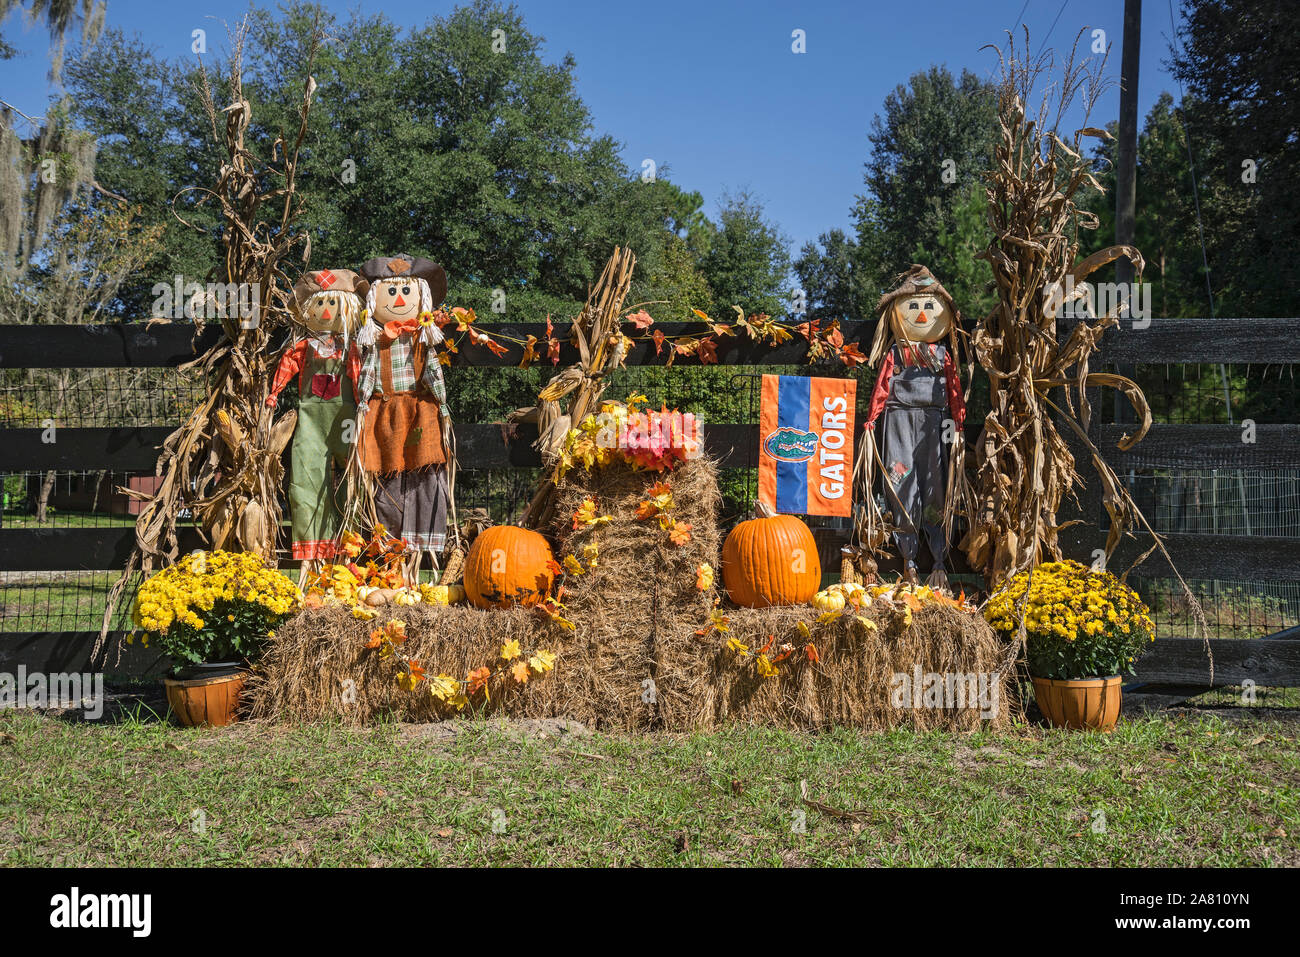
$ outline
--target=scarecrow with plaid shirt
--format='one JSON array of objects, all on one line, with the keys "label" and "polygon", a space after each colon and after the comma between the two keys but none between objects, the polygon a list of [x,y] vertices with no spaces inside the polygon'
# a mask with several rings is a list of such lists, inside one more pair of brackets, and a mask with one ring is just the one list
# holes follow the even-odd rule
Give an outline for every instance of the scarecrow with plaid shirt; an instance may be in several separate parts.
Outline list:
[{"label": "scarecrow with plaid shirt", "polygon": [[405,540],[413,552],[413,565],[407,569],[409,581],[414,582],[422,552],[427,551],[435,559],[445,546],[451,500],[447,472],[451,426],[440,362],[433,348],[444,339],[433,315],[445,298],[447,284],[444,269],[429,259],[400,255],[370,259],[359,270],[370,284],[366,307],[371,320],[361,335],[363,344],[369,345],[358,384],[358,439],[362,467],[376,478],[375,504],[378,520],[391,533]]}]

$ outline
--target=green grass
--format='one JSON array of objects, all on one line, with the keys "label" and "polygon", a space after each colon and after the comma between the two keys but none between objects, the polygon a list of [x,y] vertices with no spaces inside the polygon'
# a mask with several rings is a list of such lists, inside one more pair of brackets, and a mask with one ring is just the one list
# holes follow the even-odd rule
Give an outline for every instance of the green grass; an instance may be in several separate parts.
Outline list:
[{"label": "green grass", "polygon": [[[0,717],[0,860],[3,865],[840,865],[1300,865],[1300,766],[1294,722],[1167,715],[1126,721],[1110,736],[1027,729],[1004,735],[797,733],[749,727],[689,736],[548,735],[520,726],[466,720],[445,725],[371,727],[242,725],[223,730],[186,730],[146,720],[96,726],[7,710]],[[800,801],[801,779],[811,800],[846,813],[844,818]]]}]

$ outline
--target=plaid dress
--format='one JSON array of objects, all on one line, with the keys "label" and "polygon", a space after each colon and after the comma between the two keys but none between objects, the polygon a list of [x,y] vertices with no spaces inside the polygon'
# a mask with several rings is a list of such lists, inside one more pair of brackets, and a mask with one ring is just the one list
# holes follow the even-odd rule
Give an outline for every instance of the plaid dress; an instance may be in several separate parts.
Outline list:
[{"label": "plaid dress", "polygon": [[380,522],[390,531],[417,548],[438,552],[444,548],[450,498],[441,425],[447,421],[446,392],[440,365],[432,349],[419,354],[421,347],[413,335],[405,334],[373,346],[366,355],[358,384],[359,404],[364,403],[368,409],[362,429],[361,442],[362,463],[376,478],[375,504]]}]

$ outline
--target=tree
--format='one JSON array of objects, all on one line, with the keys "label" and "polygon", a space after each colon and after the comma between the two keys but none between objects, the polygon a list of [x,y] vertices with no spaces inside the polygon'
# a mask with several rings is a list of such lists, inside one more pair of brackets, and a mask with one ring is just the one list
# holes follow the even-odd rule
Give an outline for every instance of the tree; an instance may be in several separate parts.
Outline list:
[{"label": "tree", "polygon": [[982,259],[976,258],[987,246],[989,230],[987,222],[987,196],[982,183],[972,182],[954,199],[948,215],[940,219],[936,234],[929,243],[919,240],[910,258],[916,262],[936,265],[944,284],[953,294],[963,315],[973,319],[981,317],[994,304],[994,296],[990,288],[988,264]]},{"label": "tree", "polygon": [[720,321],[728,321],[736,316],[732,306],[740,306],[746,314],[763,313],[773,316],[785,315],[789,305],[789,242],[776,225],[767,220],[761,203],[746,191],[725,198],[720,210],[718,225],[707,233],[707,250],[701,257],[700,270],[713,294],[709,314]]},{"label": "tree", "polygon": [[1300,151],[1295,146],[1300,123],[1300,23],[1292,0],[1186,0],[1178,33],[1182,48],[1173,48],[1172,73],[1186,86],[1181,118],[1192,143],[1198,174],[1204,177],[1200,196],[1212,277],[1220,315],[1291,316],[1300,308],[1300,272],[1291,266],[1300,258],[1300,193],[1294,187],[1300,175]]},{"label": "tree", "polygon": [[878,297],[878,290],[873,294],[875,271],[866,260],[862,247],[842,230],[835,228],[820,235],[816,243],[806,243],[792,266],[808,301],[807,317],[814,320],[856,319],[870,314]]},{"label": "tree", "polygon": [[[353,14],[346,21],[313,3],[291,3],[278,12],[256,10],[248,46],[246,89],[255,105],[249,139],[263,150],[293,125],[293,111],[307,74],[304,60],[309,34],[319,15],[331,37],[312,69],[317,82],[310,139],[301,170],[305,208],[299,226],[312,235],[312,264],[351,263],[398,250],[430,256],[446,266],[456,300],[488,318],[533,318],[574,308],[615,244],[632,245],[638,256],[638,285],[646,286],[670,235],[698,228],[699,194],[684,193],[662,177],[644,183],[627,168],[613,139],[593,133],[590,115],[575,90],[573,58],[550,63],[542,57],[543,38],[531,33],[515,8],[481,0],[405,32],[382,15]],[[213,167],[206,121],[194,105],[193,64],[165,62],[136,41],[110,31],[85,63],[70,68],[78,120],[103,140],[102,181],[167,224],[166,251],[156,267],[166,281],[178,273],[202,278],[215,234],[204,237],[184,228],[170,213],[171,199]],[[183,193],[177,213],[205,227],[211,220],[200,193]],[[131,299],[136,314],[146,306],[149,280]],[[504,317],[487,310],[504,293]]]},{"label": "tree", "polygon": [[[87,53],[71,61],[66,70],[72,121],[96,137],[96,177],[104,190],[138,207],[141,224],[162,228],[161,239],[149,260],[119,289],[119,315],[139,320],[150,316],[154,283],[172,283],[178,275],[189,281],[203,281],[217,260],[218,218],[201,191],[183,191],[208,179],[204,174],[218,163],[211,132],[196,99],[194,65],[165,62],[140,40],[110,27]],[[117,202],[109,196],[91,196],[92,207]]]},{"label": "tree", "polygon": [[987,243],[987,226],[977,212],[996,130],[992,85],[966,70],[957,81],[944,67],[933,66],[912,76],[906,86],[900,85],[885,98],[882,111],[873,118],[869,139],[871,151],[864,168],[865,193],[857,197],[851,212],[856,232],[852,240],[834,232],[822,235],[817,245],[806,245],[795,268],[814,302],[813,316],[870,317],[881,291],[912,262],[924,262],[939,276],[966,314],[977,314],[992,303],[987,265],[969,260],[970,251],[981,249]]},{"label": "tree", "polygon": [[712,301],[713,295],[707,281],[698,268],[694,256],[685,240],[674,234],[668,237],[663,254],[650,275],[647,294],[656,300],[665,300],[659,307],[652,306],[647,310],[657,319],[665,321],[694,321],[692,309]]},{"label": "tree", "polygon": [[[1156,317],[1179,317],[1208,315],[1205,281],[1200,252],[1185,131],[1171,95],[1163,92],[1149,112],[1138,138],[1136,228],[1135,243],[1147,261],[1142,280],[1152,285],[1152,311]],[[1088,208],[1098,216],[1098,230],[1080,232],[1081,253],[1085,255],[1109,245],[1114,241],[1114,143],[1104,139],[1095,150],[1094,174],[1105,190],[1089,197]],[[1114,266],[1101,270],[1096,278],[1109,280],[1114,278]]]},{"label": "tree", "polygon": [[[62,71],[63,57],[67,38],[74,28],[80,28],[83,43],[93,41],[102,29],[106,12],[106,0],[0,0],[0,23],[12,13],[21,10],[29,22],[44,24],[50,33],[51,78],[57,80]],[[16,56],[18,51],[0,36],[0,59],[10,59]]]}]

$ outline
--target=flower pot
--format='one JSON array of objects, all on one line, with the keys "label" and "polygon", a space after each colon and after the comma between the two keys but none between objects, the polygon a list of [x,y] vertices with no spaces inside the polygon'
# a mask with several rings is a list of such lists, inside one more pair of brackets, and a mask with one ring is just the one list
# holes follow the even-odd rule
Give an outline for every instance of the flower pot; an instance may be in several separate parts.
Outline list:
[{"label": "flower pot", "polygon": [[181,725],[195,727],[203,725],[224,726],[236,721],[239,696],[249,672],[244,669],[221,668],[227,673],[190,678],[165,678],[164,682],[167,698],[172,711]]},{"label": "flower pot", "polygon": [[1114,728],[1120,711],[1122,688],[1122,676],[1117,675],[1108,677],[1058,680],[1032,677],[1038,707],[1051,726],[1076,730],[1087,729],[1108,732]]}]

